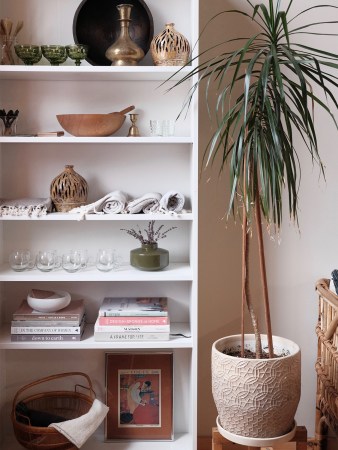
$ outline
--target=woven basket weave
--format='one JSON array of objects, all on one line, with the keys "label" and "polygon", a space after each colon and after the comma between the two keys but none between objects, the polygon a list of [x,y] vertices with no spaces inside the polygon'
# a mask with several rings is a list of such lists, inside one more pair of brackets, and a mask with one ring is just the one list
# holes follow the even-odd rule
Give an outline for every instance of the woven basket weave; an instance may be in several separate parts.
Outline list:
[{"label": "woven basket weave", "polygon": [[325,279],[321,279],[316,283],[316,287],[319,298],[319,317],[316,329],[316,333],[318,337],[318,350],[316,366],[317,377],[316,416],[316,436],[321,448],[324,441],[327,427],[328,425],[338,435],[338,296],[333,293],[329,288],[329,280]]},{"label": "woven basket weave", "polygon": [[[25,448],[33,450],[74,450],[78,448],[66,438],[66,437],[53,428],[46,427],[32,426],[30,424],[29,418],[22,415],[18,415],[16,411],[17,404],[22,401],[30,409],[39,411],[64,417],[67,420],[75,419],[87,413],[90,409],[93,403],[95,396],[90,378],[85,374],[81,372],[70,372],[68,373],[61,373],[40,379],[22,387],[16,394],[13,400],[11,418],[15,435],[19,443]],[[27,391],[36,386],[58,379],[75,376],[85,377],[86,382],[86,386],[75,384],[74,391],[65,391],[61,390],[37,393],[31,395],[27,395]],[[78,391],[79,388],[85,389],[88,395]],[[24,392],[27,396],[23,397]]]}]

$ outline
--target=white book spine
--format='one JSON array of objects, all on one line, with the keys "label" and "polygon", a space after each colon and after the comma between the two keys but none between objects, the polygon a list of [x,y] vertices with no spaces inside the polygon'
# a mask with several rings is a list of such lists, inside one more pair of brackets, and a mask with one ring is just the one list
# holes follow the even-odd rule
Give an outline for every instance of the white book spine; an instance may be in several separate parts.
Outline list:
[{"label": "white book spine", "polygon": [[71,334],[73,335],[82,333],[82,326],[62,327],[33,327],[11,326],[11,334],[33,334],[37,335],[39,334],[43,335],[54,334]]},{"label": "white book spine", "polygon": [[146,341],[150,340],[159,341],[166,341],[170,339],[170,334],[165,332],[159,333],[120,333],[98,332],[94,332],[94,337],[95,341],[107,342],[108,341],[116,341],[114,342],[121,341]]},{"label": "white book spine", "polygon": [[97,332],[122,333],[167,333],[171,332],[170,331],[170,325],[136,325],[132,326],[128,325],[125,326],[121,325],[101,325],[95,324],[94,331]]}]

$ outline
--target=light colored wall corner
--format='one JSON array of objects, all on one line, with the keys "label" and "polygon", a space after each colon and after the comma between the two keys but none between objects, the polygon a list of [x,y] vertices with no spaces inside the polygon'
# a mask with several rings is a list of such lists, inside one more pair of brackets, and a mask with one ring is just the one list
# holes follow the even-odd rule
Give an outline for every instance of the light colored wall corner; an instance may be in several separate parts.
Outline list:
[{"label": "light colored wall corner", "polygon": [[[329,277],[332,270],[338,267],[338,235],[337,231],[338,215],[337,201],[338,195],[337,169],[338,165],[337,134],[327,115],[321,111],[316,117],[321,156],[326,167],[326,181],[320,176],[318,168],[313,166],[304,143],[299,139],[297,148],[302,166],[302,175],[299,196],[299,216],[300,232],[289,220],[286,212],[279,241],[266,238],[266,253],[273,325],[274,334],[284,336],[297,342],[302,350],[302,396],[296,418],[298,424],[307,426],[309,437],[314,435],[316,377],[314,367],[316,356],[316,343],[315,326],[317,314],[317,299],[314,288],[317,278]],[[217,415],[211,393],[210,354],[212,342],[223,335],[237,333],[239,328],[240,262],[240,224],[234,225],[232,220],[227,224],[222,218],[226,211],[226,200],[223,195],[229,191],[225,175],[219,181],[216,169],[212,174],[208,173],[201,177],[199,189],[199,336],[198,430],[201,436],[209,436]],[[210,44],[239,34],[249,36],[252,25],[246,18],[226,20],[223,16],[218,27],[213,26],[210,32],[201,38],[200,46],[201,50]],[[246,0],[200,0],[201,29],[210,17],[224,9],[247,8]],[[210,126],[204,100],[204,94],[200,92],[200,152],[201,156],[210,136]],[[335,52],[333,39],[324,37],[319,39],[315,38],[315,46],[321,46],[327,50]],[[319,4],[314,0],[301,0],[293,3],[294,12]],[[316,11],[305,18],[309,21],[316,21]],[[259,291],[258,286],[254,286],[254,296]]]}]

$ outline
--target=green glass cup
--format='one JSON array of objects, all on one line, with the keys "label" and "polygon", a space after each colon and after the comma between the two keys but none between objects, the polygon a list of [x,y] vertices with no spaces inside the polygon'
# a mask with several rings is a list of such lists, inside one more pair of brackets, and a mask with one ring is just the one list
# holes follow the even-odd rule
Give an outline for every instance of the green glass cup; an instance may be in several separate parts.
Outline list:
[{"label": "green glass cup", "polygon": [[32,65],[37,63],[41,60],[42,56],[42,54],[40,46],[36,45],[19,45],[19,44],[14,46],[15,52],[18,57],[22,60],[25,65]]},{"label": "green glass cup", "polygon": [[85,59],[87,57],[88,51],[88,47],[87,45],[79,44],[75,44],[71,45],[67,45],[66,47],[66,51],[69,58],[75,61],[75,65],[77,66],[81,65],[81,61]]},{"label": "green glass cup", "polygon": [[67,54],[65,46],[59,45],[41,45],[42,55],[48,60],[51,65],[56,66],[57,66],[65,62],[67,58]]}]

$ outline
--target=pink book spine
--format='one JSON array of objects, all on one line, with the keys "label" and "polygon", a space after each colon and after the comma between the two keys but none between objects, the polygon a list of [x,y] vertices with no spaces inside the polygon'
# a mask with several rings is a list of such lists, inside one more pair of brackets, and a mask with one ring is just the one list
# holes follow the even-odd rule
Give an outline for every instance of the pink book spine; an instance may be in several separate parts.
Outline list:
[{"label": "pink book spine", "polygon": [[159,317],[161,316],[153,317],[146,316],[140,317],[124,317],[118,316],[110,317],[106,317],[98,316],[98,324],[101,325],[165,325],[169,324],[169,317]]}]

